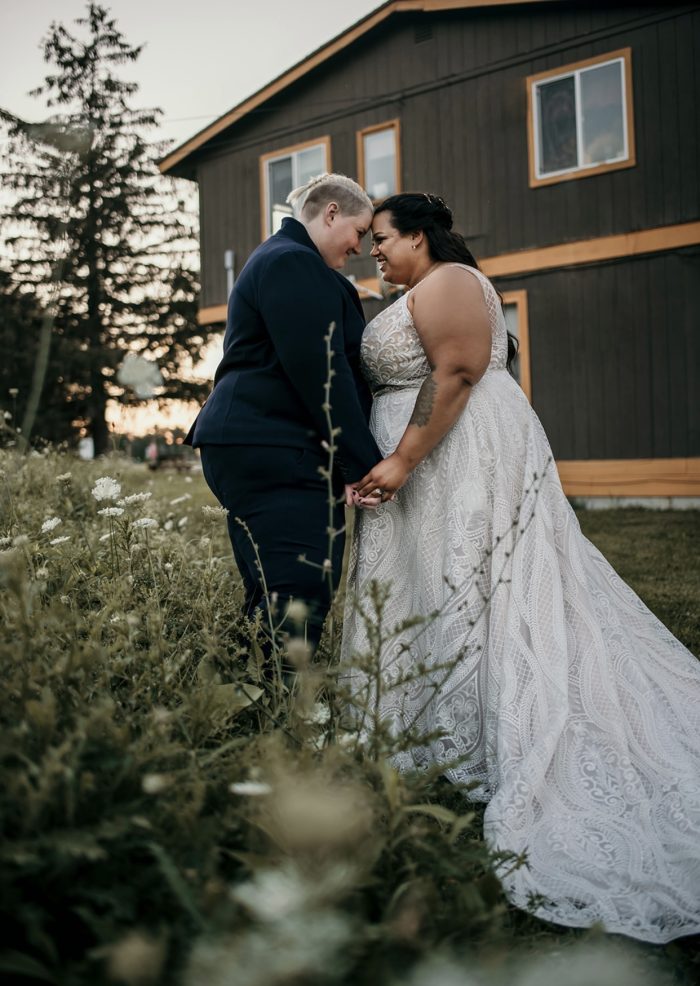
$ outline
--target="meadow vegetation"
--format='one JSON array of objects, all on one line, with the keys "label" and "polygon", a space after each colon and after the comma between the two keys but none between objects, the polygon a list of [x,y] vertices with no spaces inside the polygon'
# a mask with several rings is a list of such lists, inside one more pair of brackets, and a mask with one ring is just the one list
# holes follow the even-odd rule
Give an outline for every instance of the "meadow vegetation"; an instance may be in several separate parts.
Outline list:
[{"label": "meadow vegetation", "polygon": [[[2,938],[0,972],[6,982],[94,986],[101,983],[260,986],[409,983],[413,986],[508,983],[521,986],[691,983],[698,968],[692,942],[653,949],[605,939],[600,933],[556,930],[506,906],[497,873],[524,861],[492,853],[481,839],[480,810],[436,773],[397,773],[391,761],[393,739],[380,731],[362,735],[343,714],[343,686],[335,678],[337,631],[311,665],[301,637],[283,640],[279,657],[299,668],[293,694],[263,658],[265,627],[240,617],[241,591],[233,565],[224,518],[198,474],[157,473],[118,457],[87,464],[53,451],[25,456],[0,451],[0,717],[0,770]],[[664,520],[676,540],[647,555],[641,569],[658,573],[644,588],[653,609],[657,584],[671,629],[697,648],[698,575],[690,544],[700,516],[695,512]],[[617,514],[635,530],[635,543],[648,550],[660,515]],[[587,531],[605,552],[604,516],[586,515]]]}]

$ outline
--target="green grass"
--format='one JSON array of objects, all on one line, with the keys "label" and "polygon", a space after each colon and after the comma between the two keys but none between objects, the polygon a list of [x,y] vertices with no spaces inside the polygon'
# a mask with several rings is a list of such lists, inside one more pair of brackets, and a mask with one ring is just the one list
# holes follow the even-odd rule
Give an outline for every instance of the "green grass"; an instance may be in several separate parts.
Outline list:
[{"label": "green grass", "polygon": [[636,508],[612,510],[578,510],[577,514],[583,531],[652,611],[696,656],[700,656],[700,510],[659,511]]}]

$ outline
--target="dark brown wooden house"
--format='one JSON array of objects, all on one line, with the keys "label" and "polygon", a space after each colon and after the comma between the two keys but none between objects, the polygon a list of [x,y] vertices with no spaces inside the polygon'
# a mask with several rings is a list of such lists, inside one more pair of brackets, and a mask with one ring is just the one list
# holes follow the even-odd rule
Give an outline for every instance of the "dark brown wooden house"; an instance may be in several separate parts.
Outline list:
[{"label": "dark brown wooden house", "polygon": [[[700,4],[471,0],[390,0],[170,153],[162,162],[162,171],[198,182],[201,199],[202,323],[224,322],[227,296],[226,253],[233,250],[236,269],[281,220],[287,191],[313,174],[330,169],[358,177],[375,199],[397,190],[426,190],[441,194],[453,208],[457,225],[505,298],[510,323],[521,339],[520,380],[548,432],[567,493],[578,496],[700,497],[700,320],[697,299],[700,276]],[[366,298],[368,317],[386,303],[368,250],[348,266]]]}]

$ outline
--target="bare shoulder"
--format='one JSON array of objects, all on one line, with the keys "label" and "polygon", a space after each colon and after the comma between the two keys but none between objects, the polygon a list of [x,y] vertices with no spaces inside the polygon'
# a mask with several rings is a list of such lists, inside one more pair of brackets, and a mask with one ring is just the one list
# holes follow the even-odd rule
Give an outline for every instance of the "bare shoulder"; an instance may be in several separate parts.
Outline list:
[{"label": "bare shoulder", "polygon": [[463,311],[468,308],[475,314],[482,308],[486,312],[483,289],[478,276],[466,267],[450,264],[446,264],[438,268],[414,289],[409,300],[409,305],[414,313],[425,313],[429,310],[438,319],[450,310],[458,309]]}]

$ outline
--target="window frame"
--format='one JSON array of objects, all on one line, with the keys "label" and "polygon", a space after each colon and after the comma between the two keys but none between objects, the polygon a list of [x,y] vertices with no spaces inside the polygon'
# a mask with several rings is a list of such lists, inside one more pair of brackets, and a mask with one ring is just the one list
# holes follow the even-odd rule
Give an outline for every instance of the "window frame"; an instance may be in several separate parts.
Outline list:
[{"label": "window frame", "polygon": [[330,135],[325,135],[284,147],[278,148],[273,151],[267,152],[259,156],[260,182],[260,200],[261,236],[263,241],[273,234],[269,225],[270,216],[269,187],[269,174],[268,165],[276,160],[291,156],[298,152],[317,146],[323,146],[325,154],[325,172],[332,172],[331,141]]},{"label": "window frame", "polygon": [[[366,173],[364,151],[364,137],[369,134],[385,130],[393,129],[395,133],[395,160],[394,164],[395,174],[395,192],[390,194],[397,194],[402,190],[401,181],[401,127],[399,118],[394,118],[390,120],[368,126],[356,131],[356,149],[358,182],[365,191]],[[373,204],[377,204],[381,199],[372,199]]]},{"label": "window frame", "polygon": [[501,292],[504,305],[515,305],[518,325],[518,353],[520,376],[519,385],[530,403],[532,402],[531,367],[529,333],[529,321],[527,291],[523,289]]},{"label": "window frame", "polygon": [[[636,166],[636,155],[632,85],[631,48],[627,47],[531,75],[526,78],[528,139],[529,183],[531,188],[572,180],[590,177],[612,171]],[[537,111],[536,86],[544,81],[551,81],[573,75],[575,79],[581,70],[610,63],[619,60],[623,63],[622,77],[623,87],[622,109],[628,155],[624,159],[587,166],[578,165],[570,170],[538,176],[537,169],[539,125]],[[577,132],[580,136],[580,114],[577,106],[576,113]],[[574,82],[578,93],[578,82]]]}]

